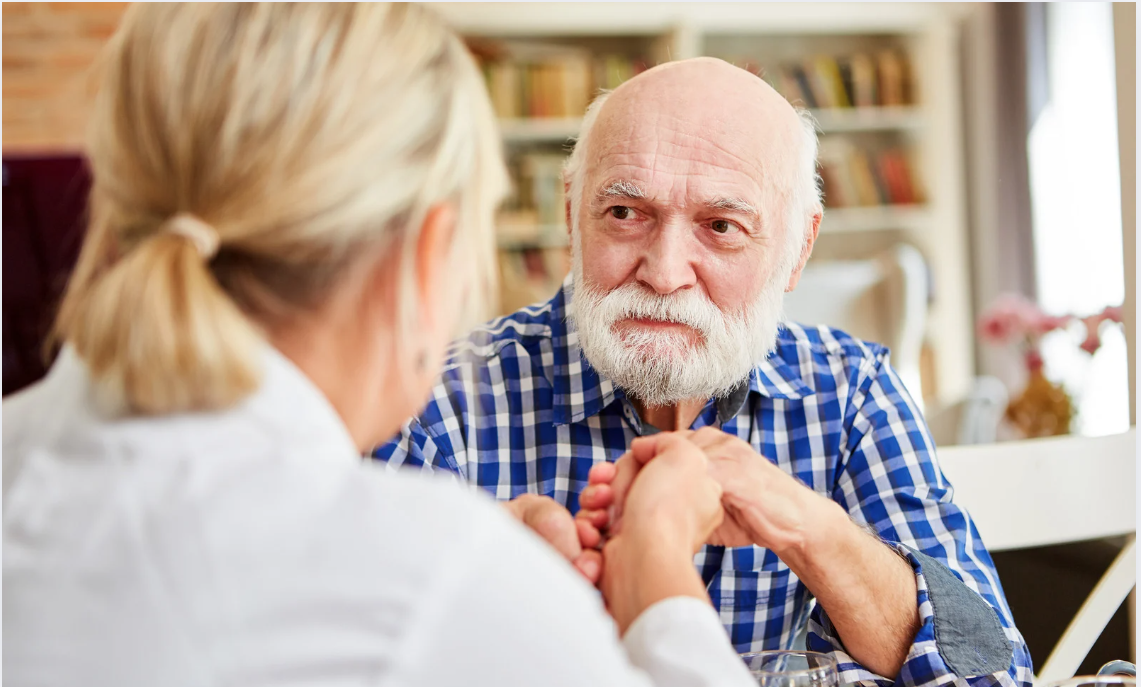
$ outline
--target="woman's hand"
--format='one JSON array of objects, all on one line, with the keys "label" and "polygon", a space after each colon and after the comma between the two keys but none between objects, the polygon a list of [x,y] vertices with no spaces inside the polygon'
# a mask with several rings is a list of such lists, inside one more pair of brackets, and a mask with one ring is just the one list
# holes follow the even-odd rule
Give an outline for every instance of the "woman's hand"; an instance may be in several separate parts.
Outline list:
[{"label": "woman's hand", "polygon": [[[693,555],[722,522],[721,487],[710,477],[704,452],[681,436],[672,433],[634,442],[629,453],[614,465],[613,479],[608,486],[597,481],[590,486],[604,486],[611,497],[618,496],[613,505],[621,511],[604,549],[601,591],[622,633],[647,608],[658,601],[675,596],[690,596],[708,601],[706,589],[693,563]],[[589,513],[582,518],[601,517]]]},{"label": "woman's hand", "polygon": [[593,586],[598,584],[601,571],[601,558],[597,548],[602,540],[599,531],[585,520],[573,518],[567,509],[549,497],[533,494],[525,494],[502,504],[513,516],[541,537],[576,568]]},{"label": "woman's hand", "polygon": [[[709,473],[723,489],[722,502],[725,513],[723,522],[708,540],[709,544],[733,547],[753,544],[773,550],[778,556],[792,558],[809,545],[809,533],[826,530],[838,518],[839,507],[833,502],[817,494],[756,452],[747,442],[715,428],[704,428],[700,430],[671,433],[684,438],[702,450],[708,461]],[[594,528],[612,535],[621,530],[625,494],[641,464],[624,456],[615,465],[597,465],[590,473],[590,484],[580,497],[581,510],[578,516]],[[657,441],[672,434],[663,434],[635,440],[639,452],[653,451]]]}]

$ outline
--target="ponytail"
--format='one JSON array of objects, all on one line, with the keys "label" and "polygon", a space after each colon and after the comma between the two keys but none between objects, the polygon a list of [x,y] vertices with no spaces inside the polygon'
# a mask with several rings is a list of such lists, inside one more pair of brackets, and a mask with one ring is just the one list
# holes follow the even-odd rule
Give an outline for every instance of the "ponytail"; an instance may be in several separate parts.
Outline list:
[{"label": "ponytail", "polygon": [[[232,405],[257,388],[260,379],[259,352],[262,338],[253,325],[224,291],[208,269],[209,254],[203,252],[203,234],[179,230],[188,223],[171,222],[163,229],[151,233],[102,273],[91,269],[78,270],[63,303],[57,325],[57,335],[72,344],[104,392],[121,402],[129,413],[152,414],[219,409]],[[99,241],[91,241],[87,247],[96,252]],[[94,254],[83,256],[82,261],[97,259]]]},{"label": "ponytail", "polygon": [[[88,236],[56,322],[55,340],[73,347],[104,391],[130,413],[151,415],[230,407],[259,387],[261,354],[276,332],[303,325],[301,315],[317,313],[356,266],[394,251],[405,313],[415,313],[417,223],[435,204],[458,204],[455,259],[477,265],[455,275],[459,293],[491,277],[494,260],[472,260],[475,247],[491,251],[494,208],[508,187],[493,116],[479,73],[462,43],[429,8],[406,3],[132,3],[100,62],[100,88],[91,115],[87,151],[93,175]],[[175,213],[191,210],[214,225]]]}]

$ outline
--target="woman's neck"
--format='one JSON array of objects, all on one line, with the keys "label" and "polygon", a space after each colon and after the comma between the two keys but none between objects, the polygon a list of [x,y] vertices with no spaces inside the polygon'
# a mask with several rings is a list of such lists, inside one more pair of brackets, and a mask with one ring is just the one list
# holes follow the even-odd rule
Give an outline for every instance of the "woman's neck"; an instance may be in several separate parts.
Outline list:
[{"label": "woman's neck", "polygon": [[392,377],[381,363],[378,347],[367,348],[357,343],[361,338],[360,331],[349,331],[318,319],[311,319],[272,333],[269,338],[272,345],[295,364],[324,395],[342,420],[357,447],[364,453],[395,433],[411,411],[403,412],[400,393],[384,393]]}]

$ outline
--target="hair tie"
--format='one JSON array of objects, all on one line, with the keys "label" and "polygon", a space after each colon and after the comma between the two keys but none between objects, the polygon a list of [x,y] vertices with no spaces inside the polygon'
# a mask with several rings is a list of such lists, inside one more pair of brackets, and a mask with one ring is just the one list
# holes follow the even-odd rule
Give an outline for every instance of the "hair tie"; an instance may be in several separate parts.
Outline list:
[{"label": "hair tie", "polygon": [[166,231],[186,238],[194,244],[203,259],[209,260],[217,253],[220,243],[220,238],[217,232],[211,225],[188,213],[179,213],[167,221],[164,227]]}]

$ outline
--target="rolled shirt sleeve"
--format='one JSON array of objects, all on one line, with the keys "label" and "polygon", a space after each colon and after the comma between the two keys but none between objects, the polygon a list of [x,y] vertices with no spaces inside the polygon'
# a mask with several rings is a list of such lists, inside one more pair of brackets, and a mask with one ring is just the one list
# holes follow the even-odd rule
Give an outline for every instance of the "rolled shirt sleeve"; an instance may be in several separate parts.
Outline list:
[{"label": "rolled shirt sleeve", "polygon": [[920,627],[898,676],[880,676],[866,669],[847,654],[824,609],[817,605],[809,617],[808,649],[834,652],[840,664],[842,683],[921,686],[946,684],[1027,686],[1032,684],[1032,663],[1024,640],[1015,626],[991,558],[967,512],[952,501],[953,489],[940,470],[932,441],[918,410],[889,363],[886,350],[860,369],[845,425],[849,429],[842,469],[838,470],[833,496],[855,520],[873,527],[882,540],[909,561],[915,574]]}]

